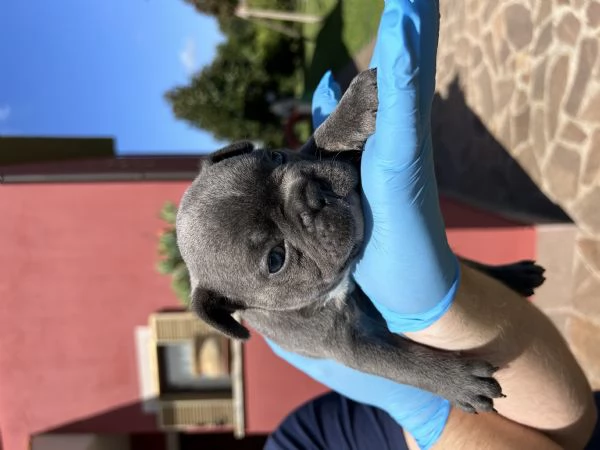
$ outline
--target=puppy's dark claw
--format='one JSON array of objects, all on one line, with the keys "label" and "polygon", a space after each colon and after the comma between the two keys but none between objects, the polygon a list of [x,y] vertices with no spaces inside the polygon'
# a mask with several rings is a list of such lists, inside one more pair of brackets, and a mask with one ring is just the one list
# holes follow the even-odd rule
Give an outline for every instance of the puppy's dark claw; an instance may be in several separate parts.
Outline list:
[{"label": "puppy's dark claw", "polygon": [[[454,386],[448,391],[444,391],[438,392],[453,403],[457,407],[468,413],[481,412],[491,412],[494,408],[493,399],[504,396],[500,385],[493,375],[499,368],[485,361],[472,359],[468,360],[463,359],[457,367],[450,368],[445,373],[452,373],[451,377],[455,380]],[[456,359],[453,364],[457,363]]]}]

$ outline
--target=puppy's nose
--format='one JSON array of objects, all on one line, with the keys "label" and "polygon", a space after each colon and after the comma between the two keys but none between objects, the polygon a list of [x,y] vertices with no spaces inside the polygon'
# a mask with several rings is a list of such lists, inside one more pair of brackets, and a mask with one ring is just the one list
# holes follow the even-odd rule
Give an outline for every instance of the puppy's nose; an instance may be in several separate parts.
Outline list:
[{"label": "puppy's nose", "polygon": [[285,215],[291,219],[298,220],[304,229],[312,230],[315,218],[327,205],[331,203],[337,198],[330,184],[325,180],[314,177],[307,177],[306,175],[301,178],[299,177],[292,181],[283,184],[285,188],[284,195],[284,201]]},{"label": "puppy's nose", "polygon": [[305,198],[306,204],[311,211],[317,212],[324,208],[327,202],[326,197],[326,188],[322,182],[310,180],[307,184],[305,192]]},{"label": "puppy's nose", "polygon": [[329,196],[333,194],[328,184],[318,180],[308,180],[302,187],[302,191],[300,191],[297,200],[294,204],[297,216],[300,220],[303,226],[307,229],[312,229],[315,217],[329,202]]}]

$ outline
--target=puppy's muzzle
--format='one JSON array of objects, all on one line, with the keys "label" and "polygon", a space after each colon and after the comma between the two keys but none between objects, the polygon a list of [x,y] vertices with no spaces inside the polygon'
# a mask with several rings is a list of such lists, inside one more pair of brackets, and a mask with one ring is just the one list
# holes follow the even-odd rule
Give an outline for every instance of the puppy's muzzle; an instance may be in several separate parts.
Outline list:
[{"label": "puppy's muzzle", "polygon": [[300,219],[300,221],[305,228],[309,229],[313,227],[315,217],[326,207],[331,204],[340,197],[334,193],[329,183],[324,180],[306,178],[297,183],[294,190],[297,191],[291,193],[291,201],[290,208],[293,214]]}]

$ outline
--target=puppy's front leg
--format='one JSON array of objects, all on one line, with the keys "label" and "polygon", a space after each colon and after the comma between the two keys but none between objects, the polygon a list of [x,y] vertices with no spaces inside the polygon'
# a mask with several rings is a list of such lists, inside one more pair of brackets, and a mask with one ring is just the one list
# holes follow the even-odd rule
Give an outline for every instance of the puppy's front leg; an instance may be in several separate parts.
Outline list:
[{"label": "puppy's front leg", "polygon": [[492,377],[497,368],[482,360],[461,358],[454,353],[433,349],[392,334],[382,339],[366,335],[358,330],[353,330],[349,332],[348,346],[338,349],[342,352],[343,363],[358,370],[387,378],[402,384],[411,385],[431,392],[447,399],[456,406],[468,412],[493,411],[493,399],[503,396],[499,383]]},{"label": "puppy's front leg", "polygon": [[375,124],[378,102],[376,68],[360,72],[353,80],[334,111],[314,133],[314,140],[319,150],[335,152],[346,151],[358,151],[362,150],[367,138],[375,132]]}]

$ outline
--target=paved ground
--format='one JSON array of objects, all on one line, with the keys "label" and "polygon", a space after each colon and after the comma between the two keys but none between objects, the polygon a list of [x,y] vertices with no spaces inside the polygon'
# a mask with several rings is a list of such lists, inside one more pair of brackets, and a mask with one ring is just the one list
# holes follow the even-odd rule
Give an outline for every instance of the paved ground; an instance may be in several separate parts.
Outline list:
[{"label": "paved ground", "polygon": [[[600,210],[600,0],[514,0],[503,2],[484,0],[440,0],[441,16],[437,79],[438,95],[435,100],[433,125],[438,181],[442,191],[459,196],[542,223],[563,223],[573,221],[575,225],[555,225],[545,237],[541,258],[561,275],[539,296],[545,310],[560,327],[596,389],[600,386]],[[354,64],[359,71],[367,67],[373,46],[369,45],[355,57]]]}]

